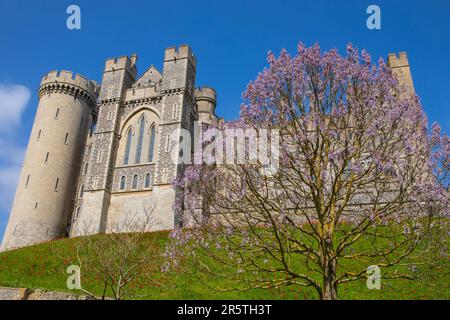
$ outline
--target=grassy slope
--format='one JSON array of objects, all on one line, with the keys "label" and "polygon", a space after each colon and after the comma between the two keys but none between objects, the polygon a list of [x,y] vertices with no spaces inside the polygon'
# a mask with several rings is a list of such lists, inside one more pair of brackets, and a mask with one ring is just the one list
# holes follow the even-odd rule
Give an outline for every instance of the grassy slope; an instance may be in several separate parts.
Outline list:
[{"label": "grassy slope", "polygon": [[[64,260],[55,254],[55,247],[69,256],[74,254],[75,243],[80,240],[75,238],[55,241],[6,252],[0,254],[0,286],[38,288],[47,290],[64,291],[69,291],[66,287],[67,276],[64,272],[66,267],[70,264],[68,260]],[[187,273],[182,268],[176,273],[166,273],[156,272],[151,276],[155,283],[149,284],[141,284],[139,291],[143,298],[154,299],[314,299],[318,297],[312,288],[296,288],[292,287],[266,290],[254,290],[243,292],[218,292],[210,289]],[[440,270],[420,270],[426,276],[421,280],[412,281],[404,280],[382,280],[382,290],[368,290],[363,280],[340,287],[339,292],[340,299],[450,299],[448,266]],[[166,232],[148,233],[148,241],[159,248],[163,252],[167,236]],[[88,275],[82,275],[82,285],[90,290],[99,293],[99,288],[94,279],[90,279]],[[206,278],[207,283],[213,284],[214,280]],[[154,263],[159,264],[161,260]]]}]

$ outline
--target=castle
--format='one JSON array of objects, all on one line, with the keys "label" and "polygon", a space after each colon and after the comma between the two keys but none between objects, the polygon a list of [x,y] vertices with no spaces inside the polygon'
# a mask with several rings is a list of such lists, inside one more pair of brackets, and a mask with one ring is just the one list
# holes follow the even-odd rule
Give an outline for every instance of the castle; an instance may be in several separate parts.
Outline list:
[{"label": "castle", "polygon": [[[7,228],[2,243],[1,250],[25,246],[52,239],[86,234],[82,227],[88,225],[91,233],[110,232],[110,222],[130,212],[142,213],[152,205],[152,214],[158,222],[152,230],[172,229],[180,225],[180,218],[175,213],[172,206],[177,196],[176,192],[171,186],[171,181],[183,173],[184,166],[173,161],[171,154],[179,150],[179,133],[183,128],[193,134],[195,120],[206,126],[219,120],[215,113],[216,103],[216,91],[209,87],[195,88],[195,82],[197,61],[189,46],[183,45],[177,48],[173,47],[165,49],[162,75],[155,67],[151,66],[137,78],[136,55],[108,59],[105,64],[101,85],[69,71],[52,71],[43,77],[39,90],[39,102]],[[398,55],[390,54],[388,58],[389,65],[402,82],[413,91],[413,85],[407,55],[403,52]]]}]

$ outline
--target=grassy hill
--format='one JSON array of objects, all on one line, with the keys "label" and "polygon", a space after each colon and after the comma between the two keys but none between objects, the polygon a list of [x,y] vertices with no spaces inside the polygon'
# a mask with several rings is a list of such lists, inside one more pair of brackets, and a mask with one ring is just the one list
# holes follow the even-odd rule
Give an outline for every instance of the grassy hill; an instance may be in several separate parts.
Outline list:
[{"label": "grassy hill", "polygon": [[[175,272],[164,273],[159,271],[163,258],[164,246],[168,238],[168,232],[153,232],[145,235],[149,245],[155,246],[156,250],[161,253],[160,257],[154,261],[154,268],[147,281],[136,283],[136,288],[139,294],[139,298],[146,299],[318,299],[317,295],[313,289],[307,288],[286,287],[275,289],[258,289],[242,292],[219,292],[209,288],[204,284],[209,282],[213,287],[216,280],[203,277],[204,283],[195,278],[182,266]],[[25,287],[33,289],[39,289],[70,292],[66,286],[67,275],[65,271],[71,260],[75,258],[76,252],[76,244],[81,240],[78,238],[53,241],[6,252],[0,254],[0,286],[15,287]],[[383,280],[381,290],[367,290],[365,279],[340,287],[339,294],[341,299],[450,299],[448,264],[446,259],[442,268],[435,269],[421,269],[422,278],[418,280]],[[82,274],[82,286],[97,294],[101,293],[101,286],[88,274]],[[102,237],[101,234],[94,237]]]}]

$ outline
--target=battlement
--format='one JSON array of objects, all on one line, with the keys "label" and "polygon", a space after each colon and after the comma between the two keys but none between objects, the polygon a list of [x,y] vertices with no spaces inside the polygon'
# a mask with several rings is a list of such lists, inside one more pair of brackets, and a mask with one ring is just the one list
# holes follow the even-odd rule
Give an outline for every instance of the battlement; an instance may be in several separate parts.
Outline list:
[{"label": "battlement", "polygon": [[159,96],[160,92],[158,87],[156,86],[149,86],[151,87],[135,88],[131,88],[126,91],[125,97],[125,101],[131,101],[145,99],[152,98],[158,96]]},{"label": "battlement", "polygon": [[165,52],[164,61],[170,61],[179,59],[188,58],[193,64],[195,68],[196,65],[196,59],[191,49],[188,45],[181,45],[177,48],[178,47],[170,47],[165,49]]},{"label": "battlement", "polygon": [[106,72],[111,71],[115,71],[124,69],[128,71],[135,77],[137,73],[136,63],[137,61],[137,56],[138,55],[134,54],[130,57],[126,56],[122,56],[118,57],[108,58],[105,63],[105,67],[104,71]]},{"label": "battlement", "polygon": [[95,81],[89,80],[83,76],[79,74],[74,73],[70,71],[63,70],[59,71],[55,70],[48,73],[42,78],[41,83],[41,87],[51,84],[62,83],[75,86],[81,89],[86,91],[95,98],[98,92],[99,86]]},{"label": "battlement", "polygon": [[210,87],[200,87],[195,89],[194,94],[197,101],[200,100],[208,100],[213,103],[216,104],[216,100],[217,94],[215,89]]},{"label": "battlement", "polygon": [[390,67],[391,68],[404,67],[409,66],[409,64],[407,54],[406,52],[400,52],[397,56],[397,53],[390,53],[388,56],[388,63]]}]

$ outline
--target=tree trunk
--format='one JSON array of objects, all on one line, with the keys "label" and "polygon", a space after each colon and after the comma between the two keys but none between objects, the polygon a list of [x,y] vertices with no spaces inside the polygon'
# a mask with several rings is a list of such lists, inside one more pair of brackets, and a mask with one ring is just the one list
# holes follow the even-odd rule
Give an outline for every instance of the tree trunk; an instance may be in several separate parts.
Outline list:
[{"label": "tree trunk", "polygon": [[337,290],[335,285],[336,275],[337,263],[336,259],[334,259],[332,238],[331,235],[327,235],[322,243],[321,253],[322,255],[322,264],[323,278],[321,298],[323,300],[337,300]]},{"label": "tree trunk", "polygon": [[337,291],[335,286],[334,283],[336,277],[335,275],[335,268],[333,268],[332,264],[335,264],[333,263],[330,264],[329,272],[325,272],[323,276],[322,296],[322,300],[337,300]]}]

